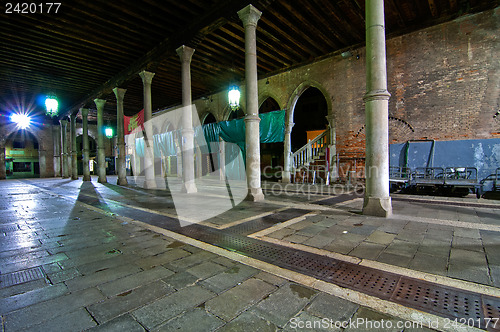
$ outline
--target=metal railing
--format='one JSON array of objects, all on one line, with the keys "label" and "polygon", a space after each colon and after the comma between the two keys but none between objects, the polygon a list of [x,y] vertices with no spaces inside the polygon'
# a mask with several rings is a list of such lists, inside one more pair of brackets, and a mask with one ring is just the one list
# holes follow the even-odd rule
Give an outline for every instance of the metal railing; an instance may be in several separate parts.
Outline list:
[{"label": "metal railing", "polygon": [[326,154],[326,150],[328,146],[329,130],[325,130],[325,131],[316,137],[301,148],[292,154],[291,160],[292,164],[292,170],[295,170],[304,165],[308,165],[315,160],[319,159],[322,154]]},{"label": "metal railing", "polygon": [[473,167],[446,167],[444,174],[444,184],[454,186],[474,187],[477,183],[477,168]]}]

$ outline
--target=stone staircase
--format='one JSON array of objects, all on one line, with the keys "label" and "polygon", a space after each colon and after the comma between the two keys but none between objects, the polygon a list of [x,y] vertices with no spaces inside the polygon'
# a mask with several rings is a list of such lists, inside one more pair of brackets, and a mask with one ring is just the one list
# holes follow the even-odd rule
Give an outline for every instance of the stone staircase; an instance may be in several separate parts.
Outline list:
[{"label": "stone staircase", "polygon": [[329,130],[326,130],[320,134],[294,153],[292,154],[291,161],[291,181],[294,183],[308,183],[315,184],[320,183],[329,184],[329,159]]}]

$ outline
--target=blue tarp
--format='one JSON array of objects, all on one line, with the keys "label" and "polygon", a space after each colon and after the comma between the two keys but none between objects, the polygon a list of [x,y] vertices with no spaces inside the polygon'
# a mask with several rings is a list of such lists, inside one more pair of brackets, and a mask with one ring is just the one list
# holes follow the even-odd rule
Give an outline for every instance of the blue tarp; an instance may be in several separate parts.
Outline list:
[{"label": "blue tarp", "polygon": [[495,173],[496,168],[500,167],[500,139],[478,139],[474,140],[434,141],[411,141],[401,144],[390,144],[390,166],[396,166],[409,167],[413,170],[417,167],[475,167],[478,171],[478,180],[484,179],[489,175]]}]

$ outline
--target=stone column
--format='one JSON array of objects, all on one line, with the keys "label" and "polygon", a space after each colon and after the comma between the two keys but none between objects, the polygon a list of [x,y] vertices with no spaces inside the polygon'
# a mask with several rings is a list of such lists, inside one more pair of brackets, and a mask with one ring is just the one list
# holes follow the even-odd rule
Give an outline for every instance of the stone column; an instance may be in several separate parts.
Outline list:
[{"label": "stone column", "polygon": [[390,95],[387,89],[386,58],[385,41],[384,8],[383,0],[367,0],[366,5],[366,81],[367,92],[364,98],[365,104],[366,130],[366,185],[363,209],[363,214],[385,217],[392,215],[392,206],[389,194],[389,159],[388,136],[388,102]]},{"label": "stone column", "polygon": [[91,181],[90,171],[89,164],[89,150],[88,127],[88,114],[89,110],[85,108],[79,108],[82,116],[82,123],[83,121],[82,127],[83,131],[82,136],[83,149],[82,153],[83,173],[83,181]]},{"label": "stone column", "polygon": [[328,121],[329,125],[329,167],[330,181],[333,182],[337,180],[338,176],[337,172],[336,147],[336,124],[335,120],[336,120],[334,115],[330,115],[326,117]]},{"label": "stone column", "polygon": [[39,148],[38,152],[39,158],[39,172],[40,178],[44,178],[47,177],[47,169],[46,154],[46,150]]},{"label": "stone column", "polygon": [[144,107],[144,126],[146,134],[144,138],[144,167],[145,175],[144,188],[153,189],[157,187],[155,180],[154,161],[154,155],[152,121],[152,112],[151,89],[151,83],[155,73],[144,71],[139,73],[143,83]]},{"label": "stone column", "polygon": [[246,115],[245,119],[246,133],[246,171],[248,190],[247,200],[256,201],[262,201],[264,197],[261,187],[260,142],[258,107],[257,63],[256,30],[256,25],[262,13],[250,4],[238,12],[238,14],[243,23],[245,30],[245,70],[246,100]]},{"label": "stone column", "polygon": [[219,140],[219,173],[221,182],[226,180],[226,173],[225,168],[226,164],[225,157],[225,143],[220,137]]},{"label": "stone column", "polygon": [[291,158],[292,154],[291,147],[291,134],[294,123],[290,121],[289,120],[285,127],[284,146],[284,169],[282,175],[282,183],[290,183],[291,181],[291,166],[292,162],[293,162]]},{"label": "stone column", "polygon": [[57,177],[62,176],[61,173],[61,146],[60,127],[56,126],[57,125],[52,125],[52,129],[53,147],[54,147],[53,152],[53,165],[54,177]]},{"label": "stone column", "polygon": [[117,101],[117,145],[118,149],[117,168],[118,177],[117,184],[122,186],[128,184],[126,176],[126,164],[125,160],[126,154],[125,146],[124,127],[124,118],[123,101],[125,93],[128,90],[121,88],[113,88]]},{"label": "stone column", "polygon": [[97,144],[98,172],[98,183],[107,183],[106,172],[105,152],[104,139],[103,117],[104,107],[106,100],[100,99],[95,99],[94,101],[97,107],[97,135],[98,140]]},{"label": "stone column", "polygon": [[77,156],[77,152],[76,133],[76,114],[72,114],[70,118],[71,122],[70,130],[71,134],[72,150],[72,154],[71,158],[72,162],[71,165],[72,170],[71,174],[72,176],[72,180],[77,180],[78,178]]},{"label": "stone column", "polygon": [[61,152],[62,174],[62,178],[68,178],[69,176],[68,162],[67,153],[66,129],[68,121],[63,119],[61,121],[60,119],[61,129]]},{"label": "stone column", "polygon": [[193,49],[184,45],[175,50],[180,58],[181,64],[182,86],[182,103],[183,107],[182,124],[182,140],[181,138],[182,152],[183,180],[183,186],[182,191],[188,193],[193,193],[198,192],[195,183],[194,148],[194,132],[192,122],[192,115],[191,84],[190,64],[194,49]]},{"label": "stone column", "polygon": [[6,179],[6,172],[5,153],[5,144],[3,140],[1,141],[0,142],[0,180],[5,179]]}]

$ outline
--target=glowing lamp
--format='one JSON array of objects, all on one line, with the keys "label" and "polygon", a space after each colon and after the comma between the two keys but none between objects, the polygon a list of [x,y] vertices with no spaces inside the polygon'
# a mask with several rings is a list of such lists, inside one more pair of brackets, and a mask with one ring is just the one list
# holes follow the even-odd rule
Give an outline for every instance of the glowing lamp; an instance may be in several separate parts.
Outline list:
[{"label": "glowing lamp", "polygon": [[113,129],[110,127],[106,127],[105,130],[105,136],[108,138],[112,138],[113,136]]},{"label": "glowing lamp", "polygon": [[17,127],[21,129],[25,129],[29,127],[31,122],[31,118],[26,114],[15,113],[11,115],[10,120],[15,123],[16,123]]},{"label": "glowing lamp", "polygon": [[237,87],[233,87],[229,90],[228,94],[229,106],[234,110],[238,108],[239,108],[240,94],[240,92],[238,88]]},{"label": "glowing lamp", "polygon": [[45,101],[46,111],[47,115],[52,116],[50,117],[57,115],[58,111],[58,102],[56,98],[54,97],[47,97]]}]

